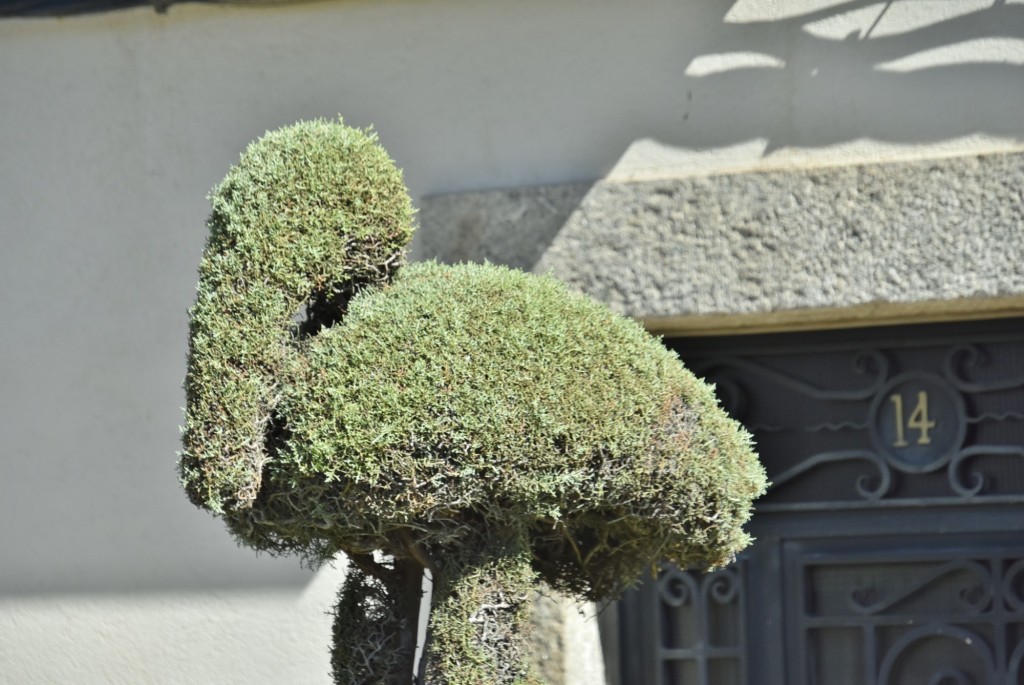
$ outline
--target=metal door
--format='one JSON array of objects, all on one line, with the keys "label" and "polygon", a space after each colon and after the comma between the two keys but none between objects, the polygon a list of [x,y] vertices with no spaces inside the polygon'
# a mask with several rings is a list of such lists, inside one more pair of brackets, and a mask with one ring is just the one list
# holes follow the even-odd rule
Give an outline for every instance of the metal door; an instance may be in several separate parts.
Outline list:
[{"label": "metal door", "polygon": [[622,685],[1024,685],[1024,319],[966,324],[670,341],[690,368],[714,383],[724,406],[753,432],[773,486],[758,504],[750,529],[758,541],[731,566],[710,575],[669,568],[619,603]]}]

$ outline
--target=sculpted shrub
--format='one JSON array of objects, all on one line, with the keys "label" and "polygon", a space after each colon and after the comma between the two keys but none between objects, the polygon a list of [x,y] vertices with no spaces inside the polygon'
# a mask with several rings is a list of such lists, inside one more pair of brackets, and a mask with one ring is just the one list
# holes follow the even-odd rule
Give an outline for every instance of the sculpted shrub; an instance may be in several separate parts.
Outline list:
[{"label": "sculpted shrub", "polygon": [[533,683],[524,651],[529,592],[541,582],[583,598],[613,598],[661,559],[681,565],[721,566],[750,541],[741,528],[766,482],[747,435],[719,409],[711,391],[639,325],[549,279],[490,265],[403,264],[404,249],[412,234],[412,210],[400,174],[369,133],[318,120],[270,133],[252,145],[211,196],[210,238],[202,261],[197,301],[191,312],[191,343],[181,478],[192,501],[220,515],[240,541],[259,550],[300,555],[315,566],[344,551],[351,563],[335,612],[333,667],[337,683],[409,683],[412,679],[421,578],[427,568],[435,580],[422,682],[450,685]]}]

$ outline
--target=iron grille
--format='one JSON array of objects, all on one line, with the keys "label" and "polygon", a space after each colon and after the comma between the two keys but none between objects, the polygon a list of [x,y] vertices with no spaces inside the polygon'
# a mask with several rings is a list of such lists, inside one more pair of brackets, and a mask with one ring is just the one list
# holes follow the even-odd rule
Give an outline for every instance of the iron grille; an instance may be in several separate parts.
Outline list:
[{"label": "iron grille", "polygon": [[900,682],[933,685],[1024,684],[1024,319],[954,325],[903,327],[720,339],[680,339],[669,341],[690,368],[714,384],[725,408],[752,431],[773,487],[759,503],[750,527],[757,541],[731,568],[709,575],[669,567],[620,604],[622,685],[893,685]]}]

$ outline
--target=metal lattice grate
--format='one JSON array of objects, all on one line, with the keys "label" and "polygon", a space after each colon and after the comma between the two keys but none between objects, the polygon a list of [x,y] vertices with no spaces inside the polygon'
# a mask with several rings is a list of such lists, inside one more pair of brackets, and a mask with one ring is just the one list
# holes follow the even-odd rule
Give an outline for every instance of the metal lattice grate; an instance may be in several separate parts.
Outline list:
[{"label": "metal lattice grate", "polygon": [[724,339],[680,339],[671,342],[688,366],[714,384],[725,407],[752,431],[773,486],[759,504],[750,528],[758,541],[731,567],[710,576],[669,567],[620,604],[622,682],[661,685],[755,685],[786,682],[793,685],[1024,684],[1024,480],[1024,320]]}]

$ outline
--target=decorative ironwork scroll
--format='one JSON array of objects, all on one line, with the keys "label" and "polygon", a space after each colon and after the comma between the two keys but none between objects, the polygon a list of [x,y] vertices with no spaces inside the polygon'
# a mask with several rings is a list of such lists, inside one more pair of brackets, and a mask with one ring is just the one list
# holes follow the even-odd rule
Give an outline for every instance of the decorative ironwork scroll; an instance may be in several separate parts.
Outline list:
[{"label": "decorative ironwork scroll", "polygon": [[935,685],[1015,685],[1024,682],[1024,615],[1021,611],[1024,591],[1024,558],[1007,553],[984,554],[963,544],[955,546],[923,546],[902,553],[867,559],[856,550],[832,554],[818,550],[800,549],[790,560],[791,571],[803,590],[790,596],[792,669],[791,682],[795,685],[900,685],[908,682]]},{"label": "decorative ironwork scroll", "polygon": [[953,340],[910,346],[899,340],[837,342],[810,351],[756,346],[727,356],[717,350],[683,349],[683,340],[678,343],[683,361],[717,387],[721,403],[753,433],[773,486],[758,511],[957,505],[976,503],[1024,502],[1024,332],[999,336],[967,345]]},{"label": "decorative ironwork scroll", "polygon": [[655,580],[623,600],[623,685],[759,685],[763,683],[803,685],[1024,685],[1024,319],[953,325],[670,341],[688,367],[714,384],[722,405],[751,431],[773,487],[757,504],[749,529],[757,539],[730,568],[708,575],[666,567]]},{"label": "decorative ironwork scroll", "polygon": [[684,571],[672,566],[664,568],[657,581],[657,594],[659,601],[660,640],[656,652],[661,668],[661,682],[700,685],[743,685],[746,681],[742,564],[735,564],[729,568],[708,574]]}]

